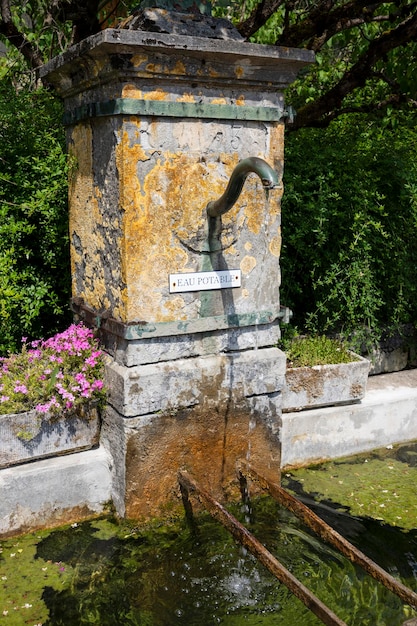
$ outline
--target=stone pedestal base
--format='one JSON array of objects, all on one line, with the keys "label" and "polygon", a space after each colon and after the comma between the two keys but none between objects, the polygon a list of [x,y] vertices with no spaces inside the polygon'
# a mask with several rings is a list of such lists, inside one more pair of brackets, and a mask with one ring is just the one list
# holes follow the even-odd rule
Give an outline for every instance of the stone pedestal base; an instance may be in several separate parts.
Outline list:
[{"label": "stone pedestal base", "polygon": [[215,496],[223,500],[239,495],[236,468],[240,460],[250,460],[274,481],[279,480],[280,466],[280,449],[279,436],[281,409],[281,393],[285,372],[285,355],[275,347],[245,352],[190,359],[127,368],[114,362],[109,365],[108,372],[112,393],[103,423],[102,440],[114,459],[113,482],[113,499],[118,513],[129,518],[142,519],[163,515],[182,504],[177,479],[178,470],[186,469]]}]

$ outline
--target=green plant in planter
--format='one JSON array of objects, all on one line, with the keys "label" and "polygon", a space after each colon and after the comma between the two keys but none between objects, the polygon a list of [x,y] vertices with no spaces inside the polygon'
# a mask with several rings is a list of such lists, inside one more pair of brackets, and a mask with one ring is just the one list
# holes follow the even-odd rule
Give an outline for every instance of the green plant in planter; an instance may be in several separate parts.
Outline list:
[{"label": "green plant in planter", "polygon": [[22,352],[0,359],[0,415],[36,410],[40,414],[59,415],[63,413],[70,413],[82,405],[92,402],[104,402],[105,394],[103,379],[104,371],[103,353],[100,349],[92,331],[81,324],[77,325],[73,324],[65,331],[45,340],[38,340],[27,344],[24,338]]},{"label": "green plant in planter", "polygon": [[357,360],[355,356],[339,341],[322,335],[295,335],[282,340],[280,346],[286,354],[288,363],[290,367],[302,367],[320,365],[348,363]]}]

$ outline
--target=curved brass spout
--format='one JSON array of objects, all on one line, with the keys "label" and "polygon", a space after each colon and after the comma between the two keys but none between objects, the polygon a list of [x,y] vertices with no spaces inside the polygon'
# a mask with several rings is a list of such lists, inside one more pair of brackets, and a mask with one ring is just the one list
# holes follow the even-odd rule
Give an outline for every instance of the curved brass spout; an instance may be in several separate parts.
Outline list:
[{"label": "curved brass spout", "polygon": [[277,173],[273,170],[267,162],[260,158],[256,157],[250,157],[239,162],[233,171],[226,189],[222,196],[218,200],[209,202],[207,206],[207,214],[211,217],[218,217],[230,210],[237,200],[242,190],[245,180],[250,173],[256,173],[260,178],[265,189],[271,189],[276,188],[279,184]]}]

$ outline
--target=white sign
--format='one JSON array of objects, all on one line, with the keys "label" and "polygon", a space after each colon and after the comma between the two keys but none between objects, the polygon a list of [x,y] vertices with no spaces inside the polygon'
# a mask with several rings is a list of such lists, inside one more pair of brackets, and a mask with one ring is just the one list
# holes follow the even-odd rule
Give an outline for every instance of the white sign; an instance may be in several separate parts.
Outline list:
[{"label": "white sign", "polygon": [[241,287],[241,270],[220,270],[218,271],[213,271],[190,273],[170,274],[169,279],[169,287],[170,293],[198,291],[203,290],[210,290]]}]

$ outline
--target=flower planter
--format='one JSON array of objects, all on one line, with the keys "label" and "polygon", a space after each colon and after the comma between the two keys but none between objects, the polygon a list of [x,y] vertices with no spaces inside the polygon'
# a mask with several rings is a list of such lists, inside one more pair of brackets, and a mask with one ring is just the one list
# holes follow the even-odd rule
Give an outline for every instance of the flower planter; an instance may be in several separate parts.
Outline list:
[{"label": "flower planter", "polygon": [[77,452],[91,448],[99,444],[100,426],[99,412],[96,406],[90,405],[76,409],[76,413],[60,416],[46,414],[42,415],[33,410],[24,413],[0,415],[0,468],[6,467],[44,458]]},{"label": "flower planter", "polygon": [[298,411],[306,409],[354,403],[359,402],[365,395],[370,363],[367,359],[354,355],[357,360],[347,363],[336,364],[307,367],[287,368],[282,398],[282,412]]}]

